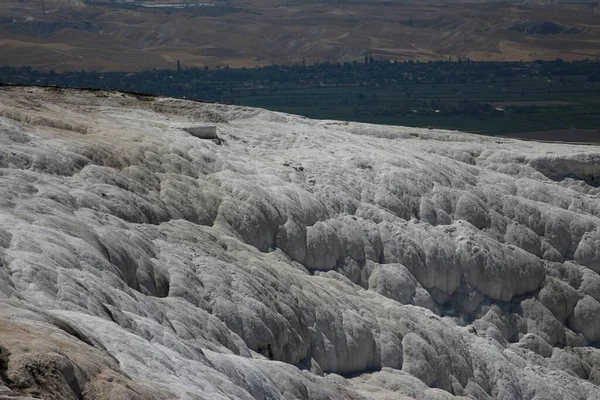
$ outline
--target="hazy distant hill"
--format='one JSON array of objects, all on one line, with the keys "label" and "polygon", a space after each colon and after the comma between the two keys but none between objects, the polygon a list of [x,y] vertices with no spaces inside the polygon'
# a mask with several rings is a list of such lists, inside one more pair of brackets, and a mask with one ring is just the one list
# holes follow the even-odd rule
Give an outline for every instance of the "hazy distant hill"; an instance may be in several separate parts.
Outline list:
[{"label": "hazy distant hill", "polygon": [[600,8],[597,1],[549,4],[533,4],[501,2],[396,1],[318,0],[201,1],[197,0],[105,1],[45,0],[33,1],[5,0],[0,7],[0,64],[62,70],[66,69],[127,70],[174,67],[178,58],[184,66],[249,66],[323,61],[360,61],[367,53],[376,58],[432,60],[462,57],[480,60],[583,59],[600,57]]}]

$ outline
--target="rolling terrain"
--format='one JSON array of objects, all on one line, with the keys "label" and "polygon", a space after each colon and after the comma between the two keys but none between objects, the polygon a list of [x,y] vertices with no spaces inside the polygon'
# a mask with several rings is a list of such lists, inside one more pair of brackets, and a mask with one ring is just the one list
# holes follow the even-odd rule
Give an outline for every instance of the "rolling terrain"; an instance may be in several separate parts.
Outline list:
[{"label": "rolling terrain", "polygon": [[178,59],[184,67],[221,66],[229,65],[233,67],[325,61],[361,61],[366,53],[377,59],[403,60],[407,59],[436,60],[462,57],[476,60],[595,59],[600,55],[600,11],[597,1],[540,3],[419,1],[252,1],[238,0],[210,2],[139,1],[135,2],[43,0],[35,1],[7,0],[0,3],[0,65],[23,66],[59,71],[66,70],[130,71],[157,68],[174,68]]}]

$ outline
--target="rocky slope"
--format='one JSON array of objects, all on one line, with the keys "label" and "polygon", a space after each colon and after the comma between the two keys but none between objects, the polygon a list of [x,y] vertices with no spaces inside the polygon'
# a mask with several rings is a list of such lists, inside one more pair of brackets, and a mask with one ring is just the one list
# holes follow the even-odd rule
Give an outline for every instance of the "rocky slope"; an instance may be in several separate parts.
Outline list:
[{"label": "rocky slope", "polygon": [[[22,397],[107,399],[220,398],[293,399],[600,399],[600,251],[599,148],[524,142],[451,132],[314,120],[262,110],[114,93],[3,87],[0,94],[0,398]],[[184,128],[215,123],[223,143],[191,136]]]}]

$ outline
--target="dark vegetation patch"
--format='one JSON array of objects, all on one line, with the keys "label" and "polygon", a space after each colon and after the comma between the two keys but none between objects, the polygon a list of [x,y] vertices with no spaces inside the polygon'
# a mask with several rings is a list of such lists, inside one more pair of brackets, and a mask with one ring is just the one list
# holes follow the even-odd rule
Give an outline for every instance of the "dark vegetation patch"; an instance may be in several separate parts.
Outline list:
[{"label": "dark vegetation patch", "polygon": [[598,129],[562,129],[542,131],[523,132],[510,134],[505,136],[520,139],[542,141],[580,143],[593,143],[597,144],[600,143],[600,128]]},{"label": "dark vegetation patch", "polygon": [[[60,73],[22,68],[0,67],[0,83],[6,83],[87,88],[144,93],[205,101],[258,107],[321,119],[331,119],[396,125],[450,129],[494,135],[578,129],[598,129],[600,125],[600,61],[477,62],[459,59],[448,62],[392,62],[377,60],[367,54],[363,62],[283,66],[275,65],[258,68],[189,68],[180,65],[174,70],[153,70],[130,73],[122,72],[98,73],[94,71],[77,71]],[[551,140],[571,140],[553,136]]]},{"label": "dark vegetation patch", "polygon": [[403,20],[399,21],[400,24],[411,27],[418,28],[430,28],[434,27],[439,24],[443,24],[445,22],[441,19],[410,19],[406,20]]},{"label": "dark vegetation patch", "polygon": [[550,21],[536,21],[534,22],[528,22],[520,24],[515,25],[509,28],[511,30],[524,33],[530,35],[547,35],[570,34],[576,34],[582,31],[576,27],[566,26]]},{"label": "dark vegetation patch", "polygon": [[49,37],[56,33],[65,29],[70,29],[88,32],[98,32],[99,28],[93,24],[87,21],[19,21],[15,22],[10,22],[12,27],[18,30],[26,33],[34,37],[43,38]]}]

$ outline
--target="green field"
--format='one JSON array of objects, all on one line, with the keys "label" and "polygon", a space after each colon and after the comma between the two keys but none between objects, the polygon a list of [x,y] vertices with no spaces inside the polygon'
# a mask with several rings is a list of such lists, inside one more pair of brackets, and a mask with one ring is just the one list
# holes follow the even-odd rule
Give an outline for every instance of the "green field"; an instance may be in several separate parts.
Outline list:
[{"label": "green field", "polygon": [[[589,90],[582,94],[567,83],[557,83],[551,86],[543,84],[536,86],[534,82],[518,81],[516,91],[499,87],[473,84],[469,85],[439,84],[434,87],[424,84],[409,84],[386,87],[357,87],[279,88],[273,91],[264,89],[227,92],[223,96],[226,102],[259,107],[308,116],[312,118],[335,119],[425,127],[429,126],[490,134],[502,134],[518,132],[572,128],[600,128],[600,85],[595,84],[593,92]],[[558,101],[571,104],[542,104],[530,105],[526,102]],[[495,104],[513,102],[512,105],[495,106]]]},{"label": "green field", "polygon": [[80,71],[61,73],[35,71],[28,68],[0,68],[0,82],[98,88],[130,91],[257,107],[303,115],[311,118],[348,120],[375,123],[451,129],[494,135],[566,129],[600,129],[600,62],[585,61],[570,63],[561,61],[524,63],[468,62],[393,63],[366,59],[364,63],[324,64],[308,66],[276,66],[248,69],[191,69],[106,73]]}]

